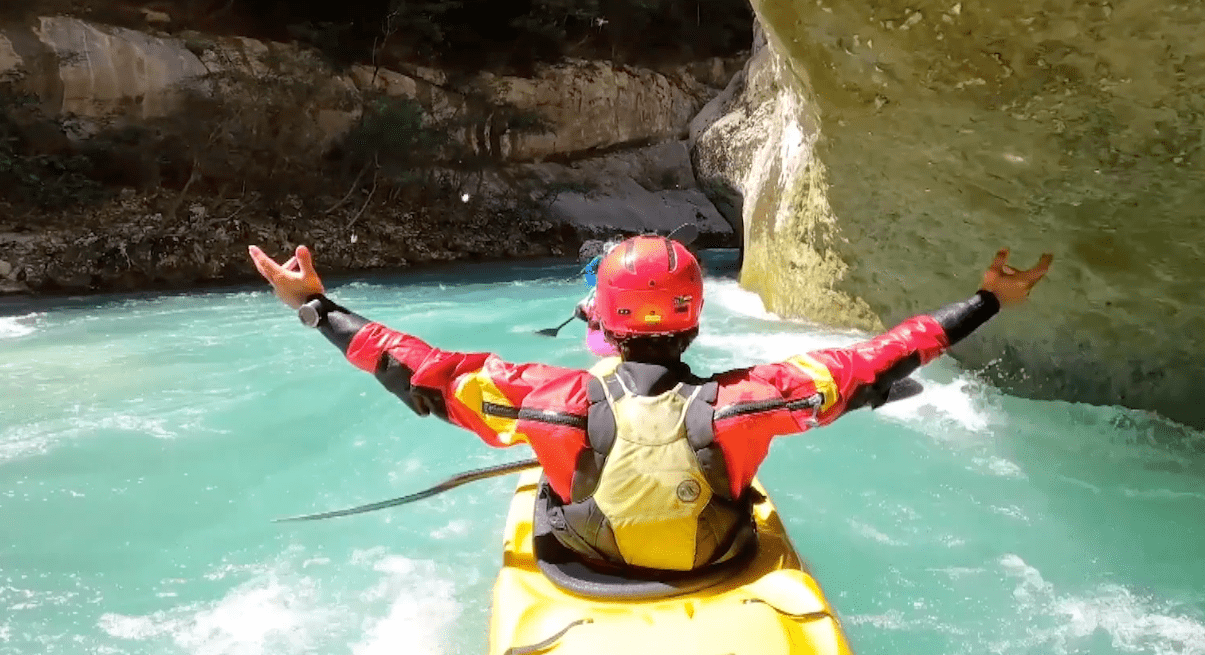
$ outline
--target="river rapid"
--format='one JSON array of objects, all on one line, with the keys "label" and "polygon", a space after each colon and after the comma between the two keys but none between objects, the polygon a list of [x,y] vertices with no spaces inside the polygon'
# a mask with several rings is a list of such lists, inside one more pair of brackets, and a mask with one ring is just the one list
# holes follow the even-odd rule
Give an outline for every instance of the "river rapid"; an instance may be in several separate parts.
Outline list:
[{"label": "river rapid", "polygon": [[[527,447],[493,451],[468,432],[411,413],[259,286],[167,295],[146,294],[13,302],[0,305],[0,655],[131,654],[243,655],[484,653],[491,589],[500,561],[501,532],[513,477],[476,483],[404,508],[307,524],[272,524],[275,517],[349,506],[410,493],[464,470],[528,457]],[[823,429],[777,440],[761,473],[798,547],[825,589],[859,654],[1205,654],[1205,435],[1150,414],[1118,408],[1026,400],[1001,393],[945,357],[916,374],[926,392],[877,411],[860,410]],[[584,325],[574,320],[553,340],[532,333],[562,323],[585,290],[572,263],[488,264],[328,282],[328,293],[353,310],[447,349],[497,352],[504,359],[586,367],[595,359],[583,347]],[[732,279],[733,252],[710,252],[703,332],[686,357],[698,373],[746,365],[871,336],[776,318]],[[1024,307],[993,320],[1025,321]]]}]

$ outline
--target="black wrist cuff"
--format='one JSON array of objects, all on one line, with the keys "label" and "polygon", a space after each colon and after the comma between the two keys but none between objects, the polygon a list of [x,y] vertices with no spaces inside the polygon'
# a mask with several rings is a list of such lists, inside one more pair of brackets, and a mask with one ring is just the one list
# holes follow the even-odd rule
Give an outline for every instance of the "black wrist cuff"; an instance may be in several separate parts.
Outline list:
[{"label": "black wrist cuff", "polygon": [[985,290],[980,290],[968,300],[950,304],[934,312],[932,316],[944,328],[949,344],[953,345],[967,336],[994,316],[999,311],[1001,306],[999,301],[994,294]]},{"label": "black wrist cuff", "polygon": [[322,294],[314,294],[306,299],[306,302],[317,299],[320,304],[320,318],[317,328],[327,340],[336,346],[345,354],[352,340],[359,331],[370,322],[366,319],[341,306]]}]

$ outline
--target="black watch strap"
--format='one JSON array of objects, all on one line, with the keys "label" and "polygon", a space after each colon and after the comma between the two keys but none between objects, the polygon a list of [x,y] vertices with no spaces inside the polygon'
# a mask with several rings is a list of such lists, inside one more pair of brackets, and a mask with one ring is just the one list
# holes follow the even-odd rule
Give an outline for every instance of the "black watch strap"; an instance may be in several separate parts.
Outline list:
[{"label": "black watch strap", "polygon": [[308,297],[298,310],[299,319],[307,326],[317,328],[325,338],[346,354],[352,340],[363,327],[369,324],[369,320],[354,313],[321,294],[315,294]]}]

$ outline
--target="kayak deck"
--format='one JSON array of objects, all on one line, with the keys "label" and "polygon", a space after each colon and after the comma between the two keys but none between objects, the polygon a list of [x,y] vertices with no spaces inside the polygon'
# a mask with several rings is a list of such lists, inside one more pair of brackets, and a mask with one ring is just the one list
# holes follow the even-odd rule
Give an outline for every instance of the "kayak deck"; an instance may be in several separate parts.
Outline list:
[{"label": "kayak deck", "polygon": [[[522,473],[509,511],[504,538],[503,567],[494,586],[489,655],[558,655],[671,653],[675,655],[850,655],[846,638],[819,586],[803,566],[770,499],[755,504],[759,550],[744,570],[711,587],[680,596],[647,600],[613,600],[585,597],[562,590],[540,572],[533,550],[533,510],[541,472],[539,468]],[[755,488],[764,494],[764,489],[755,481]]]}]

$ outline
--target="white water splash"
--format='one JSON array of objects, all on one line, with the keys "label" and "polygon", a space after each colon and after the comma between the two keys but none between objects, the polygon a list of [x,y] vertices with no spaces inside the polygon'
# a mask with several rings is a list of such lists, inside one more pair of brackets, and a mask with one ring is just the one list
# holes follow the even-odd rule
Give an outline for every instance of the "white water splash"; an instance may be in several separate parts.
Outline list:
[{"label": "white water splash", "polygon": [[337,611],[319,605],[317,582],[310,578],[287,580],[271,574],[243,584],[209,607],[191,605],[143,616],[129,616],[111,613],[103,614],[97,625],[111,636],[119,639],[141,641],[167,637],[181,650],[192,655],[261,655],[305,652],[313,649],[323,626],[339,619]]},{"label": "white water splash", "polygon": [[[755,293],[746,290],[740,287],[738,282],[731,280],[725,280],[707,279],[705,283],[706,293],[705,308],[708,304],[717,305],[732,314],[770,320],[781,320],[779,316],[766,310],[761,297]],[[709,313],[704,309],[704,317]]]},{"label": "white water splash", "polygon": [[1200,655],[1205,653],[1205,624],[1200,616],[1193,617],[1175,612],[1169,603],[1158,603],[1150,598],[1140,596],[1125,587],[1114,584],[1099,585],[1089,594],[1060,594],[1051,583],[1047,582],[1038,570],[1013,553],[1001,557],[1000,564],[1006,574],[1017,582],[1013,594],[1023,612],[1046,615],[1055,624],[1049,627],[1036,627],[1020,642],[1013,642],[1011,646],[1023,646],[1031,652],[1041,651],[1062,654],[1082,652],[1079,641],[1106,634],[1113,648],[1127,653],[1151,653],[1155,655]]},{"label": "white water splash", "polygon": [[387,616],[366,625],[365,637],[351,646],[353,655],[396,655],[401,645],[405,645],[404,652],[419,655],[442,655],[449,652],[449,637],[461,612],[460,607],[454,596],[455,588],[453,584],[434,575],[433,567],[430,562],[417,563],[402,557],[390,556],[379,561],[374,569],[385,574],[386,578],[365,594],[366,599],[391,601]]},{"label": "white water splash", "polygon": [[443,526],[431,532],[430,536],[435,539],[444,539],[462,536],[469,533],[471,525],[469,521],[462,519],[455,519]]},{"label": "white water splash", "polygon": [[995,476],[1006,478],[1027,479],[1027,477],[1023,470],[1015,463],[997,456],[991,456],[989,457],[976,457],[971,460],[974,465],[974,470],[980,470]]},{"label": "white water splash", "polygon": [[[708,299],[722,307],[725,313],[765,321],[769,325],[759,325],[757,339],[735,340],[728,334],[708,333],[705,325],[696,343],[705,348],[723,353],[714,365],[727,366],[746,366],[754,363],[782,361],[791,356],[818,349],[844,347],[869,339],[875,335],[853,330],[840,330],[800,321],[786,320],[766,311],[758,294],[742,289],[735,281],[723,280],[709,284]],[[974,376],[965,372],[951,358],[943,357],[916,372],[912,377],[925,385],[921,394],[885,405],[876,410],[879,415],[900,421],[944,439],[963,438],[966,433],[986,433],[997,420],[995,411],[984,402],[984,385]],[[962,429],[952,432],[949,428],[953,425]],[[781,327],[774,332],[775,322]]]},{"label": "white water splash", "polygon": [[37,327],[30,323],[35,323],[42,314],[33,313],[22,316],[12,317],[0,317],[0,339],[11,338],[15,338],[32,334],[37,331]]},{"label": "white water splash", "polygon": [[[400,645],[415,655],[443,655],[460,608],[454,597],[454,585],[439,574],[434,563],[390,555],[381,548],[354,552],[350,562],[334,565],[345,568],[345,576],[332,579],[329,571],[302,575],[294,569],[314,570],[330,565],[329,560],[304,556],[299,550],[287,554],[288,560],[262,571],[261,567],[223,567],[214,573],[219,580],[232,573],[261,569],[220,599],[210,603],[193,603],[141,616],[105,613],[96,624],[106,634],[121,641],[147,642],[140,652],[163,652],[162,643],[167,640],[180,651],[192,655],[288,655],[318,652],[345,652],[349,644],[354,655],[372,655],[397,652]],[[363,585],[363,574],[376,578],[375,583]],[[301,559],[301,566],[292,566],[293,559]]]},{"label": "white water splash", "polygon": [[140,434],[157,439],[170,439],[178,437],[181,430],[199,430],[200,412],[187,408],[178,412],[179,416],[170,416],[163,413],[159,416],[149,416],[125,413],[113,413],[108,415],[78,414],[62,420],[45,421],[14,426],[6,430],[0,429],[0,463],[47,453],[60,443],[84,437],[90,437],[101,431],[113,431]]}]

